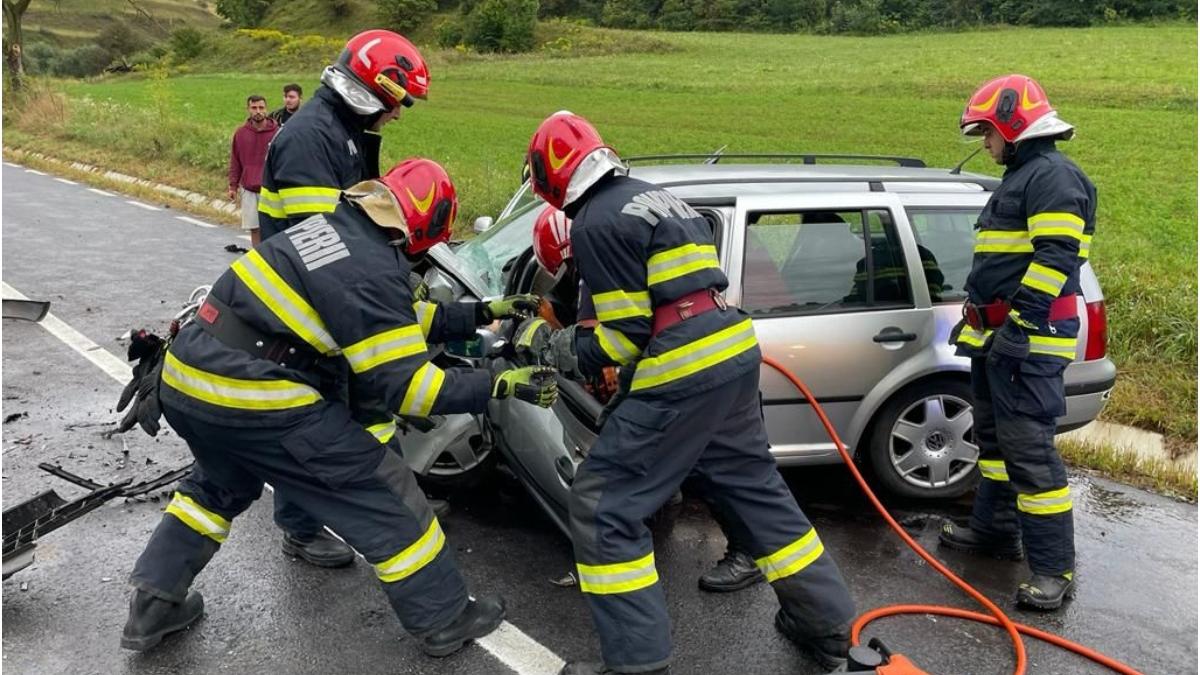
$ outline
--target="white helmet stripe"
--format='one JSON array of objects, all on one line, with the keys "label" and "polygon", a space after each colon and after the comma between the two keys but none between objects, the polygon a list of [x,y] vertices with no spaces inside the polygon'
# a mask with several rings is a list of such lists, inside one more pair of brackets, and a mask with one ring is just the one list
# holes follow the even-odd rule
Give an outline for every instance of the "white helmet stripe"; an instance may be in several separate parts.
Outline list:
[{"label": "white helmet stripe", "polygon": [[364,45],[358,50],[357,55],[360,61],[361,61],[369,68],[373,66],[372,62],[368,56],[367,52],[376,45],[382,42],[382,38],[375,38]]}]

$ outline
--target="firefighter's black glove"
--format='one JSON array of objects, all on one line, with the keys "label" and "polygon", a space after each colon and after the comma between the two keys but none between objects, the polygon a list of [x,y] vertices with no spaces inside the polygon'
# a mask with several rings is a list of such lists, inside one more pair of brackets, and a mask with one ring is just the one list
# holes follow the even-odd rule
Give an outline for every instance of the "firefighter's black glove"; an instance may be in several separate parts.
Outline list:
[{"label": "firefighter's black glove", "polygon": [[540,298],[533,294],[517,294],[483,303],[481,314],[485,324],[496,320],[509,318],[522,319],[536,315],[540,306]]},{"label": "firefighter's black glove", "polygon": [[527,363],[535,365],[545,365],[547,353],[553,331],[548,322],[538,316],[526,320],[519,324],[514,334],[514,347],[517,354]]},{"label": "firefighter's black glove", "polygon": [[548,347],[544,356],[546,363],[554,367],[566,376],[577,380],[579,376],[578,359],[576,349],[576,335],[577,323],[554,332],[550,335]]},{"label": "firefighter's black glove", "polygon": [[133,402],[132,406],[118,425],[117,432],[124,433],[137,424],[149,435],[156,436],[161,427],[160,422],[162,410],[159,398],[159,387],[166,351],[165,341],[153,334],[143,330],[131,333],[131,342],[128,352],[128,360],[137,361],[132,370],[133,377],[123,390],[116,407],[116,412],[121,412]]},{"label": "firefighter's black glove", "polygon": [[494,376],[492,398],[503,399],[513,397],[546,408],[550,407],[557,400],[558,392],[557,383],[553,369],[545,366],[530,366],[502,371]]},{"label": "firefighter's black glove", "polygon": [[1026,332],[1010,318],[991,335],[987,359],[988,365],[995,367],[1003,367],[1004,363],[1013,364],[1018,364],[1026,359],[1030,352],[1030,341]]}]

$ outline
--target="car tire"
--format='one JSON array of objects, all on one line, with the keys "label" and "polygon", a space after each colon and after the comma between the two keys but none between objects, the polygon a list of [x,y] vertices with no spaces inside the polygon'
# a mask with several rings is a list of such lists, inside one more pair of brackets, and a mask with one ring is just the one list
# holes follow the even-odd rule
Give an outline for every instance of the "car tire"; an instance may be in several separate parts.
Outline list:
[{"label": "car tire", "polygon": [[496,468],[498,451],[495,447],[486,427],[483,427],[478,434],[473,434],[456,444],[451,448],[445,448],[433,461],[426,471],[422,472],[416,467],[412,467],[418,483],[429,495],[443,497],[475,488],[492,475]]},{"label": "car tire", "polygon": [[868,459],[877,482],[891,494],[902,497],[928,499],[950,499],[960,497],[973,489],[978,480],[977,460],[978,452],[971,415],[971,391],[968,383],[962,379],[940,378],[922,381],[905,388],[888,400],[877,415],[869,440]]}]

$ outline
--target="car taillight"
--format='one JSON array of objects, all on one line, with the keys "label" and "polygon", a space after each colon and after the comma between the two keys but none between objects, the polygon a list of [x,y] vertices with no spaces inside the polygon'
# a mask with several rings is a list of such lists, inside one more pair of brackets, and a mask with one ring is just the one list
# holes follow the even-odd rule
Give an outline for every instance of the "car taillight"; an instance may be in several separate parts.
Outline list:
[{"label": "car taillight", "polygon": [[1090,361],[1105,358],[1107,349],[1107,321],[1104,300],[1086,303],[1086,310],[1088,321],[1087,328],[1088,332],[1084,359]]}]

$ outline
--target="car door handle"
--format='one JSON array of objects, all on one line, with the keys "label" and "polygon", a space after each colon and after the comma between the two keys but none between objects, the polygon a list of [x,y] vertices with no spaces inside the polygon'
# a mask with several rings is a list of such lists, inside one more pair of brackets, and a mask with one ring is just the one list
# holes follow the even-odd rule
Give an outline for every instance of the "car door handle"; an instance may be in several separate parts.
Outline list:
[{"label": "car door handle", "polygon": [[900,329],[895,327],[886,327],[873,337],[873,341],[877,343],[896,342],[910,342],[915,341],[918,337],[917,333],[908,332],[904,332]]}]

